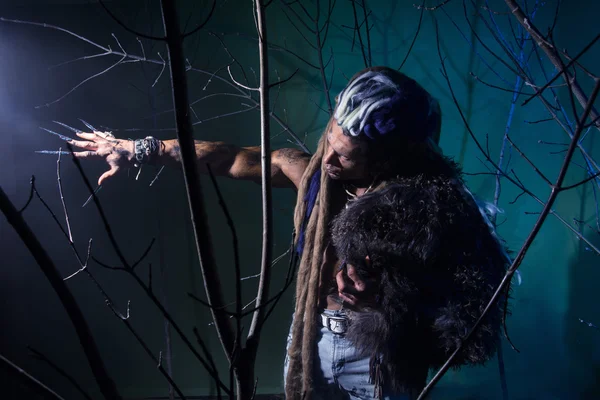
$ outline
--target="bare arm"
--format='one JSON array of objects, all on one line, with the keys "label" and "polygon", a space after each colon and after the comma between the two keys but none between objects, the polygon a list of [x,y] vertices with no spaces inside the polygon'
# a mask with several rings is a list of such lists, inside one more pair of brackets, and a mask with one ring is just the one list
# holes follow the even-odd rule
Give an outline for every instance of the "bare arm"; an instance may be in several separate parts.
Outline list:
[{"label": "bare arm", "polygon": [[[240,147],[222,142],[195,141],[195,148],[198,167],[201,172],[207,173],[207,163],[215,175],[228,177],[233,179],[248,180],[261,183],[261,150],[259,146],[251,147]],[[303,173],[311,156],[299,150],[286,148],[273,151],[271,155],[271,166],[272,186],[277,187],[298,187]],[[161,151],[159,152],[158,163],[167,165],[180,163],[180,149],[177,139],[162,141]]]},{"label": "bare arm", "polygon": [[[240,147],[220,142],[195,141],[197,164],[201,172],[207,173],[206,165],[209,164],[213,173],[218,176],[226,176],[234,179],[249,180],[260,183],[261,179],[261,160],[260,147]],[[100,157],[105,159],[111,168],[99,178],[99,185],[108,178],[114,175],[123,167],[130,166],[134,159],[133,141],[117,139],[108,136],[102,132],[77,134],[83,140],[71,141],[72,145],[88,150],[75,153],[79,158],[94,157]],[[298,187],[303,173],[307,166],[311,156],[297,149],[286,148],[273,151],[271,155],[271,162],[272,186],[277,187]],[[157,157],[153,162],[161,165],[180,166],[181,156],[178,139],[161,141]]]}]

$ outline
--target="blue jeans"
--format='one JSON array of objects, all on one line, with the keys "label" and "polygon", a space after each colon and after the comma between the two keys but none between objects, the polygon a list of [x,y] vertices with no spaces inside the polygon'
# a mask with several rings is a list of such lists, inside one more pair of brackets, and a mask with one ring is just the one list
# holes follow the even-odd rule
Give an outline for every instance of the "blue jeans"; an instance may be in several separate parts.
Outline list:
[{"label": "blue jeans", "polygon": [[[318,355],[320,367],[314,370],[319,376],[314,376],[315,394],[318,399],[335,400],[372,400],[377,399],[374,384],[370,383],[369,366],[369,357],[359,357],[353,344],[348,341],[343,334],[335,334],[327,328],[315,323],[315,329],[320,329],[317,338]],[[408,395],[387,396],[384,389],[384,400],[411,400]],[[343,311],[329,310],[324,310],[323,313],[329,316],[336,317],[343,315]],[[287,375],[288,365],[288,357],[286,352],[286,358],[284,364],[284,382]],[[291,328],[287,340],[288,350],[292,340]]]}]

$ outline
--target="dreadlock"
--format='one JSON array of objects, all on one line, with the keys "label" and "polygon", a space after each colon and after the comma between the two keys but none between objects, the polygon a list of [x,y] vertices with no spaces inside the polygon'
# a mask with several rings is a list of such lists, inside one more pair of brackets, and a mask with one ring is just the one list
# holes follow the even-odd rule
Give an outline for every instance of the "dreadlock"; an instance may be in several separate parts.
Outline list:
[{"label": "dreadlock", "polygon": [[[347,87],[340,93],[334,116],[330,120],[319,142],[318,147],[302,177],[294,217],[294,224],[297,235],[297,250],[302,253],[297,279],[295,316],[292,327],[292,340],[288,352],[289,361],[286,383],[286,399],[311,400],[313,393],[313,370],[315,365],[316,333],[315,324],[317,320],[319,297],[323,279],[332,279],[321,271],[325,250],[330,239],[330,227],[334,214],[332,198],[342,193],[342,188],[330,179],[324,168],[323,158],[327,150],[327,135],[332,123],[338,123],[346,135],[367,143],[369,163],[380,188],[386,186],[386,182],[398,176],[431,170],[437,173],[442,169],[453,175],[454,165],[442,156],[437,145],[441,124],[441,114],[436,100],[415,81],[401,73],[386,67],[373,67],[360,72],[353,77]],[[403,155],[411,153],[410,159]],[[400,150],[403,156],[398,157]]]}]

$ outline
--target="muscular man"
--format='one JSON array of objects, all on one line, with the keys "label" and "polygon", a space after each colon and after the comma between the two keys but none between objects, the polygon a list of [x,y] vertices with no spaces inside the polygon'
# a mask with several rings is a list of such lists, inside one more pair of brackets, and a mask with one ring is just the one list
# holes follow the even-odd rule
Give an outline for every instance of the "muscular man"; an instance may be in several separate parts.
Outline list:
[{"label": "muscular man", "polygon": [[[505,254],[487,220],[462,182],[458,166],[442,155],[438,145],[442,117],[437,101],[415,81],[391,68],[377,67],[358,72],[338,96],[334,115],[329,122],[312,157],[296,149],[283,149],[272,152],[272,184],[276,187],[294,187],[299,191],[294,220],[297,237],[297,249],[302,255],[297,279],[295,317],[291,327],[285,366],[287,399],[411,399],[424,386],[428,370],[440,364],[440,360],[452,352],[483,309],[506,264]],[[101,132],[78,134],[82,139],[71,144],[86,150],[75,154],[82,158],[103,157],[111,168],[98,179],[100,184],[134,161],[178,165],[180,155],[177,140],[159,141],[153,138],[135,141],[120,140]],[[203,171],[208,163],[215,175],[260,182],[260,148],[196,141],[197,167]],[[457,365],[483,362],[493,355],[498,336],[499,310],[495,309],[480,335],[476,335]]]}]

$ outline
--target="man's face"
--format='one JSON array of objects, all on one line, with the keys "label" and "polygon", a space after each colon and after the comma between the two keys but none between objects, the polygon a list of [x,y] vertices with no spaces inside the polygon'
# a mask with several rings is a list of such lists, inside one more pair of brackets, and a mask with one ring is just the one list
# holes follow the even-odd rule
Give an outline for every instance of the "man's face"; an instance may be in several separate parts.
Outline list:
[{"label": "man's face", "polygon": [[326,170],[330,178],[338,180],[360,180],[368,178],[365,151],[365,146],[343,134],[343,130],[335,120],[330,124],[330,128],[327,134],[327,146],[323,161]]}]

